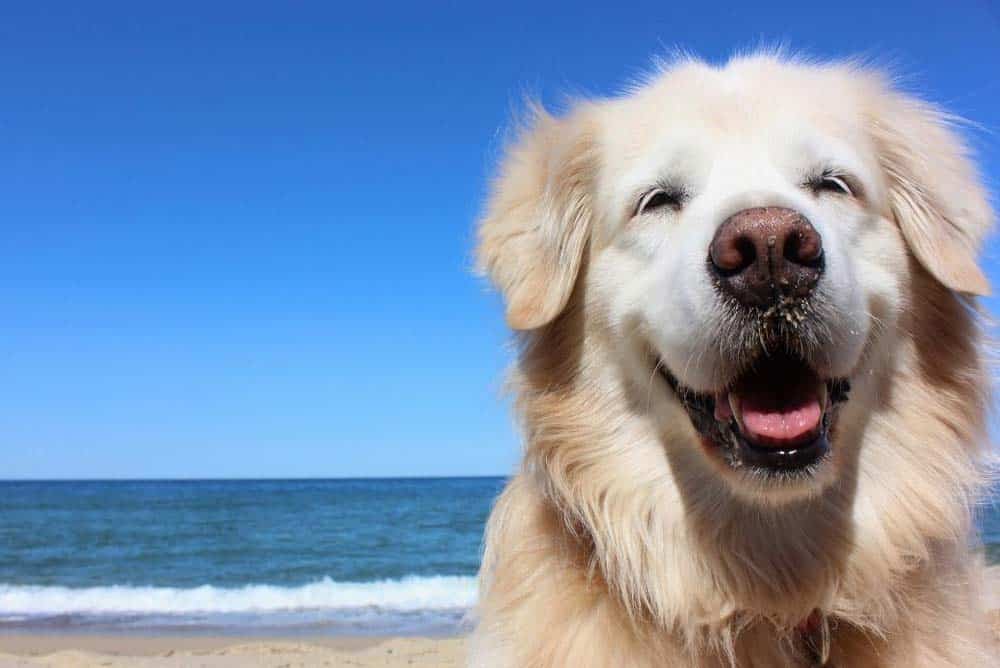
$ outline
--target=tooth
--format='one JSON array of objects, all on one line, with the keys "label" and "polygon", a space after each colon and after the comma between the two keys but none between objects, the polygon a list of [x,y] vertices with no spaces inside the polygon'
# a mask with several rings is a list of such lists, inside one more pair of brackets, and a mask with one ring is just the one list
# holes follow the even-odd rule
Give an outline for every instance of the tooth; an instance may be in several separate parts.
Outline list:
[{"label": "tooth", "polygon": [[821,409],[821,413],[825,412],[827,406],[828,398],[827,384],[821,381],[819,391],[819,404]]},{"label": "tooth", "polygon": [[738,395],[734,392],[730,392],[728,398],[731,410],[738,424],[742,427],[742,415],[740,409],[740,404]]}]

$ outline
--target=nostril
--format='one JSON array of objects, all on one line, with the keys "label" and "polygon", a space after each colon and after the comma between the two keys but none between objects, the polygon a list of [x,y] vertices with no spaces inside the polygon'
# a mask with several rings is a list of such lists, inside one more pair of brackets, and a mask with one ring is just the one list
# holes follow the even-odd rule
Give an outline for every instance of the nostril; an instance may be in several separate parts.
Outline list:
[{"label": "nostril", "polygon": [[750,266],[756,261],[757,255],[756,247],[752,240],[746,236],[741,236],[735,241],[735,246],[740,256],[741,260],[740,264],[733,269],[733,273],[738,273]]},{"label": "nostril", "polygon": [[744,235],[728,236],[719,240],[711,246],[710,257],[712,264],[719,275],[725,278],[739,274],[755,262],[757,255],[756,247],[751,239]]},{"label": "nostril", "polygon": [[810,267],[814,267],[821,263],[823,252],[821,240],[817,232],[810,226],[806,228],[801,228],[793,231],[786,237],[783,252],[783,258],[795,264]]},{"label": "nostril", "polygon": [[800,260],[800,250],[802,245],[800,235],[792,234],[786,241],[783,254],[785,259],[798,264]]}]

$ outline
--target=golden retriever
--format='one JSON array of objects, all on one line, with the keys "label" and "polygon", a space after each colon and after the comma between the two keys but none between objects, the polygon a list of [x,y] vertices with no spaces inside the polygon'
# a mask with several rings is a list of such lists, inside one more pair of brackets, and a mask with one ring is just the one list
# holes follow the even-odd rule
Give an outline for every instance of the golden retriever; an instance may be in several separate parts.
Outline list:
[{"label": "golden retriever", "polygon": [[522,468],[496,503],[488,527],[470,665],[479,668],[734,666],[989,666],[988,632],[977,594],[982,567],[971,551],[971,510],[983,485],[988,377],[975,297],[989,290],[975,256],[994,216],[967,151],[945,112],[896,89],[884,75],[856,63],[814,64],[766,54],[734,59],[721,68],[690,60],[674,62],[618,98],[580,101],[559,118],[538,109],[505,156],[479,228],[478,262],[504,297],[508,324],[519,333],[519,357],[512,381],[526,442]]}]

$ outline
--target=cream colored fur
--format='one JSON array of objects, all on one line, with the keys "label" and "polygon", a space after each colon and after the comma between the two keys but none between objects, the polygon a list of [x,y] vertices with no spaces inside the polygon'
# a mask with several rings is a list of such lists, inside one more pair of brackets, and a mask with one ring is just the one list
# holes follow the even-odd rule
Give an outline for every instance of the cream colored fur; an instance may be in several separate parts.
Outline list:
[{"label": "cream colored fur", "polygon": [[[478,617],[469,659],[474,668],[573,668],[693,666],[807,666],[811,660],[795,627],[818,609],[829,632],[829,666],[991,666],[987,633],[978,600],[979,564],[971,555],[971,509],[981,489],[988,387],[982,338],[972,297],[989,289],[974,255],[993,218],[977,176],[945,115],[893,89],[882,76],[853,65],[815,65],[759,56],[735,60],[721,69],[690,61],[672,64],[621,98],[581,102],[564,118],[539,112],[507,154],[480,227],[480,264],[506,298],[509,324],[520,332],[520,356],[511,382],[526,440],[523,466],[497,502],[487,528]],[[715,298],[704,286],[702,244],[727,213],[761,202],[788,205],[807,211],[828,244],[828,370],[849,375],[854,387],[840,417],[831,458],[809,483],[786,487],[727,470],[707,458],[684,410],[644,360],[649,343],[694,387],[708,387],[731,374]],[[812,149],[851,165],[864,192],[855,202],[813,201],[796,180],[798,158]],[[682,176],[695,192],[684,211],[649,220],[631,215],[634,185],[666,172]]]}]

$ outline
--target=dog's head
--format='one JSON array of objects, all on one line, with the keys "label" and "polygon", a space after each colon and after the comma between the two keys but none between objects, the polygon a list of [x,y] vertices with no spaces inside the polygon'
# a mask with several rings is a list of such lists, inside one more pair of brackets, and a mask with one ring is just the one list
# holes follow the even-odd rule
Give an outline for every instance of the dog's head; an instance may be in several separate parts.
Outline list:
[{"label": "dog's head", "polygon": [[835,476],[831,452],[837,448],[838,417],[859,374],[877,364],[905,301],[914,272],[924,272],[951,291],[979,296],[989,289],[974,256],[992,215],[963,146],[940,111],[891,89],[879,75],[851,66],[814,66],[755,56],[716,69],[693,61],[672,66],[623,98],[582,102],[561,119],[536,111],[531,126],[508,152],[480,230],[479,262],[506,298],[508,324],[516,330],[541,331],[556,324],[572,299],[587,310],[587,334],[603,341],[602,354],[628,383],[650,394],[640,410],[677,417],[668,407],[682,405],[697,436],[682,446],[696,451],[736,489],[774,498],[819,490]]}]

